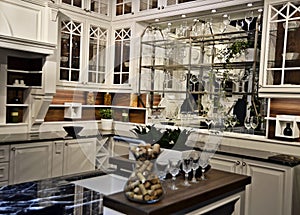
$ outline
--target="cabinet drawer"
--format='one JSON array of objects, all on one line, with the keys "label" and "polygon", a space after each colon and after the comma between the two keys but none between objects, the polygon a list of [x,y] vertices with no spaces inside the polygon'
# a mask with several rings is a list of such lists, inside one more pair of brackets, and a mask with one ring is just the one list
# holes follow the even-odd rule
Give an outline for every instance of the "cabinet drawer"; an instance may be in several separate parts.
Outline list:
[{"label": "cabinet drawer", "polygon": [[9,166],[8,163],[0,163],[0,181],[4,181],[8,180],[8,170]]},{"label": "cabinet drawer", "polygon": [[9,145],[3,145],[5,146],[0,146],[0,162],[5,162],[9,161]]}]

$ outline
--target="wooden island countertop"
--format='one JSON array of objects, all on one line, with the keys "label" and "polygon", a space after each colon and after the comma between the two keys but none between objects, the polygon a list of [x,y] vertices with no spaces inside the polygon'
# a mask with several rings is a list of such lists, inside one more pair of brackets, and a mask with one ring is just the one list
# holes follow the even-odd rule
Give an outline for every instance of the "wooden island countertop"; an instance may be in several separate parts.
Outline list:
[{"label": "wooden island countertop", "polygon": [[[138,203],[130,201],[125,197],[124,192],[115,193],[110,195],[104,196],[103,201],[103,206],[125,214],[137,214],[141,215],[162,214],[184,214],[209,205],[213,203],[242,192],[245,190],[246,185],[251,184],[251,177],[212,169],[206,173],[207,179],[196,184],[192,184],[188,187],[181,186],[183,179],[182,175],[177,177],[176,181],[179,186],[179,189],[174,191],[169,189],[166,182],[165,185],[165,193],[164,197],[161,201],[151,204]],[[215,213],[206,213],[209,214],[220,214],[221,211],[223,215],[230,214],[234,208],[235,201],[230,204],[226,204],[232,209],[226,209],[226,205],[221,207],[215,209]],[[223,212],[226,211],[231,210],[231,212]],[[244,199],[240,200],[244,202]]]}]

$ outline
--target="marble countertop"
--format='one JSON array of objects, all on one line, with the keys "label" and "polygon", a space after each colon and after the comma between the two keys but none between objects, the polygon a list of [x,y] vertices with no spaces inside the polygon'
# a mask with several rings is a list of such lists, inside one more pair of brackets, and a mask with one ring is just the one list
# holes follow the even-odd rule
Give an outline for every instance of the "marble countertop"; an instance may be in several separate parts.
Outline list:
[{"label": "marble countertop", "polygon": [[0,214],[36,215],[45,214],[61,215],[70,214],[102,214],[102,198],[103,194],[100,190],[87,188],[84,184],[80,185],[80,183],[74,183],[74,181],[84,181],[84,179],[94,178],[98,179],[106,175],[105,173],[98,171],[89,172],[65,177],[60,177],[24,183],[13,185],[9,185],[0,187]]}]

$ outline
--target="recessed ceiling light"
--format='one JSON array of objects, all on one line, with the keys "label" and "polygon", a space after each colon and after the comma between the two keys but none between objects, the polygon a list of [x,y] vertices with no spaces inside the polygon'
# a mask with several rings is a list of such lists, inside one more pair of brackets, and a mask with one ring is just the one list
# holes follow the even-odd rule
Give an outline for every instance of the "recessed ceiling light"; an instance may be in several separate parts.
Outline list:
[{"label": "recessed ceiling light", "polygon": [[264,10],[261,8],[257,10],[259,11],[257,12],[262,12]]},{"label": "recessed ceiling light", "polygon": [[252,7],[254,5],[252,3],[248,3],[247,6],[248,7]]},{"label": "recessed ceiling light", "polygon": [[228,14],[223,14],[223,17],[226,18],[228,17]]},{"label": "recessed ceiling light", "polygon": [[182,18],[186,18],[186,15],[184,14],[181,15]]},{"label": "recessed ceiling light", "polygon": [[155,22],[158,22],[160,20],[157,18],[156,17]]},{"label": "recessed ceiling light", "polygon": [[216,9],[212,9],[211,12],[212,13],[216,13],[218,11]]},{"label": "recessed ceiling light", "polygon": [[169,22],[167,25],[170,26],[173,24]]}]

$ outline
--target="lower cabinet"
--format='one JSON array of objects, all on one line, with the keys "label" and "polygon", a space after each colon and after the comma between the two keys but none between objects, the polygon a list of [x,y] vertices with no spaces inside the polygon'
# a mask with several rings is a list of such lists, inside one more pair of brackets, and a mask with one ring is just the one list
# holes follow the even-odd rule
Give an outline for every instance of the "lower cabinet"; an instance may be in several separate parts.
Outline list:
[{"label": "lower cabinet", "polygon": [[216,154],[211,160],[211,164],[212,168],[251,176],[252,184],[247,186],[246,191],[245,215],[256,215],[260,214],[269,215],[292,215],[295,210],[293,200],[293,185],[295,169],[293,168],[275,164],[248,159],[244,159],[231,156],[219,155]]},{"label": "lower cabinet", "polygon": [[51,177],[52,159],[52,142],[40,142],[36,143],[17,144],[11,145],[10,151],[9,174],[9,184],[13,184],[30,181],[48,178]]},{"label": "lower cabinet", "polygon": [[94,170],[95,169],[96,155],[96,141],[95,137],[90,139],[83,139],[69,140],[65,141],[64,149],[63,166],[63,175],[65,175],[77,173]]},{"label": "lower cabinet", "polygon": [[[0,182],[3,181],[0,185],[5,184],[4,181],[8,179],[9,184],[13,184],[48,178],[94,170],[95,169],[96,153],[96,138],[85,138],[81,139],[67,140],[52,142],[37,142],[21,144],[11,144],[9,153],[10,157],[6,162],[0,163]],[[1,174],[3,171],[3,178],[1,178]],[[9,177],[7,177],[7,172],[9,172]],[[9,145],[6,146],[9,150]]]}]

